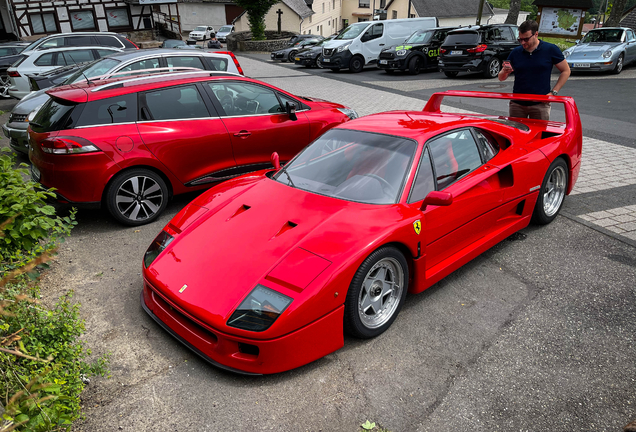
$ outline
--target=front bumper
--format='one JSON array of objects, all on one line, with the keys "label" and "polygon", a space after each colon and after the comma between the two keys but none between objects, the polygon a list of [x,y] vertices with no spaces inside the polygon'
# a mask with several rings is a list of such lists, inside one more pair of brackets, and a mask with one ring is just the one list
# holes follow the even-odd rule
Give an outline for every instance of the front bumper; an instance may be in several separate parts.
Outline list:
[{"label": "front bumper", "polygon": [[28,135],[27,128],[21,129],[13,128],[6,125],[8,124],[4,124],[2,128],[4,136],[10,139],[10,145],[13,150],[20,153],[24,154],[28,154],[28,143],[29,139]]},{"label": "front bumper", "polygon": [[254,375],[278,373],[298,367],[320,358],[342,347],[344,343],[342,327],[344,311],[344,305],[323,317],[289,334],[273,339],[265,340],[249,339],[224,333],[195,320],[161,295],[145,280],[141,298],[142,307],[156,322],[181,342],[205,360],[218,367],[237,373]]},{"label": "front bumper", "polygon": [[272,52],[270,55],[271,59],[274,60],[287,60],[287,54],[283,52]]},{"label": "front bumper", "polygon": [[324,68],[338,69],[343,68],[348,68],[351,60],[353,56],[348,49],[338,53],[334,53],[328,57],[323,56],[322,64]]},{"label": "front bumper", "polygon": [[194,35],[190,34],[189,37],[189,39],[196,40],[204,40],[204,35]]},{"label": "front bumper", "polygon": [[305,66],[314,66],[316,63],[316,58],[306,57],[295,57],[294,62],[295,64]]},{"label": "front bumper", "polygon": [[407,66],[408,62],[406,61],[407,57],[402,58],[390,59],[379,59],[377,64],[378,68],[386,70],[405,70]]},{"label": "front bumper", "polygon": [[613,60],[601,61],[579,61],[567,59],[568,64],[571,70],[579,72],[580,71],[600,72],[605,71],[610,71],[615,68],[617,59]]}]

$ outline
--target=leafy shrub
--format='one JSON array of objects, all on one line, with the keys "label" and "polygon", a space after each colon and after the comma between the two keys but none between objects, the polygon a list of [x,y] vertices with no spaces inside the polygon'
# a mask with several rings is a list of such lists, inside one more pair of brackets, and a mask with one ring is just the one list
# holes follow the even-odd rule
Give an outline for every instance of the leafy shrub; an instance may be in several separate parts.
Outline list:
[{"label": "leafy shrub", "polygon": [[68,216],[63,217],[55,216],[55,209],[50,205],[45,204],[45,200],[55,197],[54,191],[43,189],[39,184],[24,178],[29,176],[25,164],[20,164],[20,168],[14,169],[15,162],[12,154],[5,152],[10,149],[2,149],[4,153],[0,153],[0,222],[8,221],[3,228],[4,236],[0,238],[0,272],[2,272],[22,266],[40,254],[52,249],[57,242],[62,241],[64,237],[70,235],[70,231],[75,224],[74,211]]}]

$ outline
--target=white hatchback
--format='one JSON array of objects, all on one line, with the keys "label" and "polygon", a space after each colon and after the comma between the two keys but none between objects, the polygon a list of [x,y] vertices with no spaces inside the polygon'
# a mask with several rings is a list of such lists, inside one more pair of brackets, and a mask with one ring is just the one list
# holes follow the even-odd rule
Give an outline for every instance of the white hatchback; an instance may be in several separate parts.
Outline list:
[{"label": "white hatchback", "polygon": [[215,32],[213,26],[198,26],[189,33],[189,38],[195,40],[201,40],[205,41],[213,36]]},{"label": "white hatchback", "polygon": [[22,57],[18,60],[7,70],[7,74],[10,80],[10,86],[8,92],[10,96],[15,98],[20,99],[30,93],[30,87],[27,75],[36,75],[63,66],[88,62],[92,62],[105,56],[123,51],[123,49],[111,47],[97,46],[91,47],[72,47],[48,49],[44,51],[40,50],[30,51],[26,51],[22,53]]}]

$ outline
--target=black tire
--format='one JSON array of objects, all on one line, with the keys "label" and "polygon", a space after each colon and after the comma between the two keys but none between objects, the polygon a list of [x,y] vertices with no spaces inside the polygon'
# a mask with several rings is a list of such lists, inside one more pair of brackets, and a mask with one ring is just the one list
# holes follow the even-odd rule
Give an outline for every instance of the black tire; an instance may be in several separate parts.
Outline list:
[{"label": "black tire", "polygon": [[325,67],[324,66],[322,62],[321,56],[318,56],[316,59],[316,67],[321,68],[321,69]]},{"label": "black tire", "polygon": [[347,333],[355,337],[366,339],[376,337],[389,328],[396,318],[405,300],[409,281],[408,265],[402,253],[394,247],[387,246],[376,250],[366,258],[354,276],[345,299],[344,328]]},{"label": "black tire", "polygon": [[484,70],[483,74],[485,78],[492,78],[490,79],[497,77],[501,69],[501,61],[496,57],[492,57],[487,64],[485,69]]},{"label": "black tire", "polygon": [[354,73],[358,73],[362,71],[364,66],[364,60],[361,56],[357,55],[350,60],[349,69],[350,71]]},{"label": "black tire", "polygon": [[118,173],[108,187],[106,194],[106,207],[113,217],[119,222],[125,225],[134,226],[146,224],[155,220],[166,209],[168,198],[168,189],[163,179],[153,171],[141,167]]},{"label": "black tire", "polygon": [[453,78],[457,77],[458,73],[457,71],[444,71],[445,76],[449,78]]},{"label": "black tire", "polygon": [[624,55],[625,54],[621,53],[613,70],[612,71],[613,74],[620,74],[623,69],[624,63]]},{"label": "black tire", "polygon": [[419,56],[415,56],[409,60],[408,66],[408,70],[409,74],[414,75],[418,75],[421,71],[423,68],[423,63],[424,65],[423,59]]},{"label": "black tire", "polygon": [[568,167],[566,162],[561,158],[556,158],[549,167],[544,177],[535,206],[532,219],[534,223],[541,225],[545,225],[553,221],[561,210],[564,201],[568,186]]},{"label": "black tire", "polygon": [[288,61],[292,63],[294,63],[294,58],[297,52],[298,51],[291,51],[288,55]]}]

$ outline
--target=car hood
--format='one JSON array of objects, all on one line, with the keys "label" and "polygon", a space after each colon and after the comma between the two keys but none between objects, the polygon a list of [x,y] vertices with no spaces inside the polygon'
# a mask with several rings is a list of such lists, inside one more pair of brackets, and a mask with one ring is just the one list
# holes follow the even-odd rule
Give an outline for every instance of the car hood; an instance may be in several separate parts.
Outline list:
[{"label": "car hood", "polygon": [[[272,286],[268,281],[280,281],[297,293],[294,308],[301,307],[304,298],[311,298],[317,288],[310,283],[324,272],[331,274],[358,254],[365,252],[378,236],[394,224],[399,217],[397,210],[392,211],[393,206],[383,206],[355,203],[303,191],[264,177],[252,175],[230,187],[221,184],[222,193],[215,193],[215,187],[191,203],[195,210],[191,214],[204,212],[195,222],[174,240],[146,271],[146,277],[162,293],[189,314],[218,329],[225,329],[225,323],[239,304],[259,283]],[[184,219],[178,215],[174,219]]]},{"label": "car hood", "polygon": [[19,101],[13,108],[12,113],[17,114],[28,114],[36,108],[46,102],[50,98],[45,92],[51,88],[46,88],[29,94]]},{"label": "car hood", "polygon": [[301,49],[297,54],[302,56],[305,55],[313,55],[318,54],[322,52],[322,46],[312,46],[314,47],[309,47]]},{"label": "car hood", "polygon": [[355,39],[351,39],[347,40],[332,40],[327,42],[322,46],[325,48],[329,49],[334,48],[351,43],[355,41]]},{"label": "car hood", "polygon": [[593,59],[597,57],[601,57],[603,53],[616,47],[616,44],[600,43],[587,43],[585,44],[580,44],[575,46],[570,52],[571,53],[568,59],[573,58],[580,58]]}]

